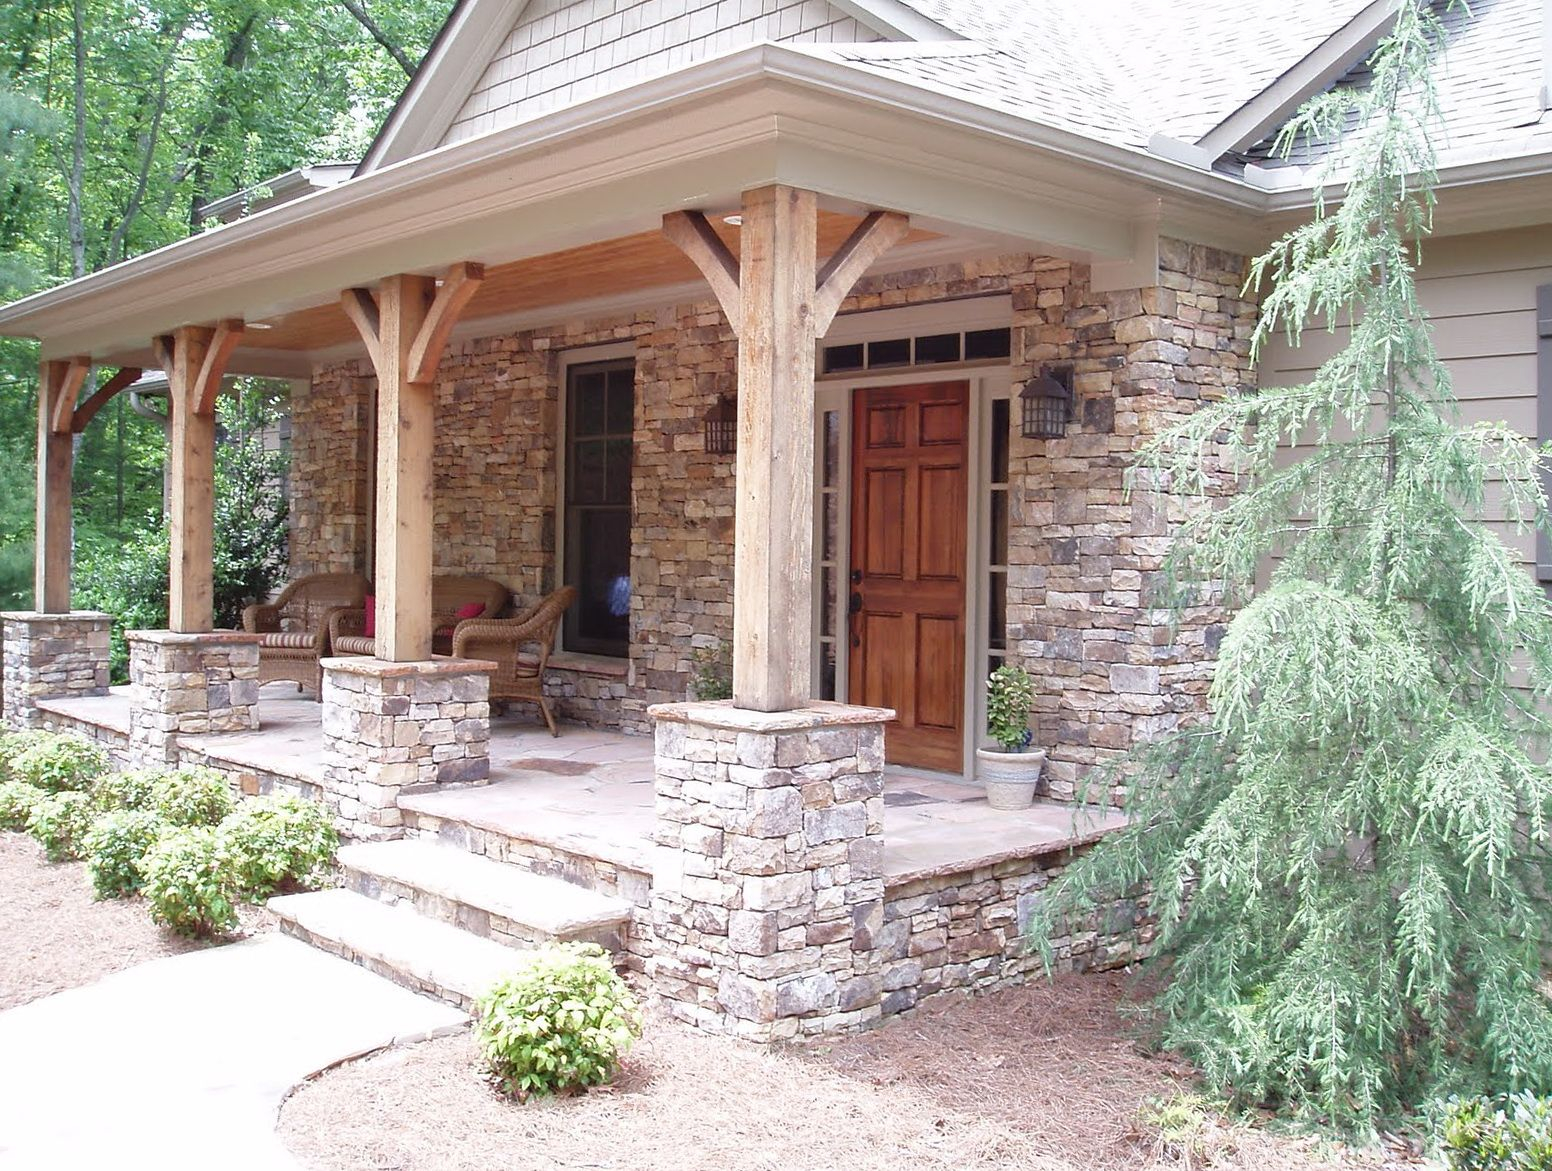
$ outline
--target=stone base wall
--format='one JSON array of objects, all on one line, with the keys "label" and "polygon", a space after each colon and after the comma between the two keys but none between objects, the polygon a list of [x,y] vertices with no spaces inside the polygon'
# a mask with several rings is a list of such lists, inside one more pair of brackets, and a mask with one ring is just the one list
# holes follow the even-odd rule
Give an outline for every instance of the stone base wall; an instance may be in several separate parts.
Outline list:
[{"label": "stone base wall", "polygon": [[109,644],[112,616],[94,611],[55,615],[28,612],[7,612],[0,616],[3,632],[3,669],[0,674],[0,721],[13,728],[44,728],[44,714],[36,707],[37,700],[107,694],[109,683]]},{"label": "stone base wall", "polygon": [[[891,883],[885,895],[882,928],[875,939],[884,959],[882,1014],[888,1016],[907,1011],[932,994],[959,990],[984,991],[1023,983],[1029,976],[1043,977],[1045,966],[1040,952],[1029,944],[1026,930],[1046,887],[1057,878],[1073,856],[1066,851],[1037,857],[1016,858],[973,870]],[[1052,942],[1056,971],[1108,970],[1127,966],[1143,957],[1154,932],[1143,900],[1124,900]]]},{"label": "stone base wall", "polygon": [[654,951],[646,972],[675,1015],[706,1029],[762,1041],[861,1028],[880,1017],[882,957],[873,939],[883,925],[883,725],[894,713],[827,703],[784,713],[749,712],[721,702],[656,706],[656,839],[651,912]]},{"label": "stone base wall", "polygon": [[366,657],[344,657],[323,660],[323,783],[342,820],[357,826],[355,836],[370,839],[402,836],[402,818],[397,799],[401,791],[417,786],[485,782],[489,775],[489,680],[495,664],[471,660],[442,659],[426,662],[392,663]]},{"label": "stone base wall", "polygon": [[41,729],[47,732],[72,734],[97,744],[106,751],[115,768],[125,769],[134,767],[134,760],[131,752],[127,733],[119,728],[94,723],[50,708],[45,700],[39,707]]},{"label": "stone base wall", "polygon": [[558,715],[564,720],[595,728],[621,728],[623,706],[632,689],[629,664],[622,661],[617,668],[598,666],[577,667],[552,665],[545,681],[545,693],[556,702]]},{"label": "stone base wall", "polygon": [[146,766],[178,762],[178,735],[250,731],[258,729],[258,636],[227,631],[190,634],[161,631],[133,631],[128,633],[132,693],[129,738],[132,755]]}]

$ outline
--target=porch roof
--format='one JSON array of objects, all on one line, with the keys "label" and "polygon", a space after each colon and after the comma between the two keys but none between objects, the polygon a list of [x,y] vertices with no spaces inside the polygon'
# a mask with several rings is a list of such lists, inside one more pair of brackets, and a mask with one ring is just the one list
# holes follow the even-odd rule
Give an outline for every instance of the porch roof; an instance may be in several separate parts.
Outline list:
[{"label": "porch roof", "polygon": [[462,320],[465,334],[527,310],[573,306],[653,290],[659,303],[703,287],[676,251],[655,238],[662,214],[677,209],[733,212],[743,190],[780,182],[816,190],[828,213],[820,247],[840,241],[861,211],[882,206],[911,215],[919,247],[936,235],[968,248],[1034,248],[1099,264],[1144,261],[1157,232],[1245,244],[1269,198],[1240,181],[1088,138],[814,52],[763,43],[704,61],[631,87],[416,157],[212,230],[0,308],[0,334],[39,337],[45,359],[83,355],[105,364],[156,365],[148,341],[179,326],[236,317],[256,324],[232,356],[229,372],[304,376],[315,362],[354,345],[338,303],[340,290],[404,272],[430,273],[458,260],[479,260],[490,269],[489,287]]}]

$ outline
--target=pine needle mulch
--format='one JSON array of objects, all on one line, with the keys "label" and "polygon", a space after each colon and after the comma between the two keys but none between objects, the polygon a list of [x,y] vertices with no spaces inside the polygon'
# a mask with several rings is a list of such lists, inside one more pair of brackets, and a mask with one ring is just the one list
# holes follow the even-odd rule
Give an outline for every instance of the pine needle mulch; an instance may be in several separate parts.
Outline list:
[{"label": "pine needle mulch", "polygon": [[1222,1168],[1226,1171],[1369,1171],[1390,1165],[1384,1155],[1323,1155],[1304,1142],[1208,1120],[1185,1146],[1163,1142],[1136,1121],[1141,1108],[1190,1088],[1188,1072],[1178,1063],[1142,1054],[1116,1011],[1122,987],[1115,977],[1075,977],[976,998],[945,998],[873,1034],[774,1051],[694,1032],[654,1014],[619,1083],[606,1091],[519,1106],[499,1099],[478,1073],[475,1047],[467,1034],[385,1052],[334,1070],[300,1089],[281,1111],[280,1135],[305,1165],[322,1171],[456,1171],[561,1168],[619,1171],[977,1171],[1006,1168],[1040,1171],[1166,1167]]}]

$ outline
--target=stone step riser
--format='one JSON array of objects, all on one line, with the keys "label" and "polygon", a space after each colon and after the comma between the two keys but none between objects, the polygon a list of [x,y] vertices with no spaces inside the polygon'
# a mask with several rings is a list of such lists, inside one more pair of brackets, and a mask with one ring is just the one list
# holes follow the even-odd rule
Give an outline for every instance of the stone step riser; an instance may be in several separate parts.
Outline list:
[{"label": "stone step riser", "polygon": [[560,879],[603,895],[622,899],[645,911],[650,906],[651,876],[604,860],[484,829],[452,819],[442,818],[408,809],[402,809],[404,836],[433,841],[524,870],[537,875]]},{"label": "stone step riser", "polygon": [[443,1001],[471,1014],[475,1011],[472,998],[439,982],[425,980],[392,964],[375,957],[359,953],[341,941],[314,933],[296,922],[282,918],[279,924],[280,931],[313,947],[346,960],[412,991]]},{"label": "stone step riser", "polygon": [[480,907],[465,903],[382,876],[366,873],[347,865],[343,869],[343,883],[346,889],[383,903],[396,906],[407,903],[419,914],[513,948],[526,948],[560,940],[596,943],[615,955],[625,950],[622,929],[617,926],[593,930],[586,930],[559,936],[505,917]]}]

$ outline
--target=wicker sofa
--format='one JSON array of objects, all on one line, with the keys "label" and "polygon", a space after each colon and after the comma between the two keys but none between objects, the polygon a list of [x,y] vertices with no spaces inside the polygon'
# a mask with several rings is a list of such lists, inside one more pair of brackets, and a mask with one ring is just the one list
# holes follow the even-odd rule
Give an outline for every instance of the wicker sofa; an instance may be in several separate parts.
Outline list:
[{"label": "wicker sofa", "polygon": [[[433,654],[453,654],[454,628],[460,626],[459,611],[469,606],[483,606],[478,619],[501,617],[511,602],[510,592],[500,583],[488,578],[473,576],[437,575],[432,581],[433,636]],[[337,610],[329,619],[328,634],[329,652],[335,655],[375,655],[375,639],[366,634],[366,614],[364,601],[358,601],[353,608]]]},{"label": "wicker sofa", "polygon": [[331,615],[342,608],[360,608],[372,585],[361,574],[321,574],[301,577],[288,584],[272,601],[248,606],[242,613],[243,630],[259,635],[259,679],[261,683],[282,680],[296,682],[298,690],[311,685],[321,697],[321,659],[329,653],[329,627]]}]

